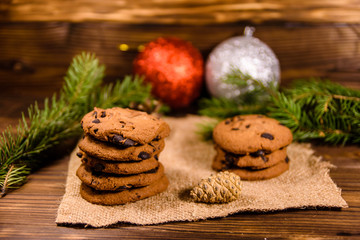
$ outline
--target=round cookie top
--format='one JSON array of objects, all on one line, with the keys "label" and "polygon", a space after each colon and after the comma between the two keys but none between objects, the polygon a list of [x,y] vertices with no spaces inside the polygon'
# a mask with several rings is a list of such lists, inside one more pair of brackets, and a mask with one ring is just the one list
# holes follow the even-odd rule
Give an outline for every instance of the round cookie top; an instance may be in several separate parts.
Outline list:
[{"label": "round cookie top", "polygon": [[166,122],[161,119],[143,112],[134,110],[116,107],[109,109],[103,109],[94,107],[94,110],[86,114],[81,121],[81,125],[85,133],[89,134],[100,141],[107,141],[126,147],[135,146],[135,145],[148,143],[155,139],[161,139],[167,137],[170,132],[170,128]]},{"label": "round cookie top", "polygon": [[214,142],[226,151],[237,154],[243,154],[260,150],[271,151],[271,152],[280,148],[286,146],[292,142],[293,138],[292,134],[289,128],[280,124],[276,119],[271,118],[261,115],[241,115],[230,118],[228,118],[222,121],[214,128],[213,135]]}]

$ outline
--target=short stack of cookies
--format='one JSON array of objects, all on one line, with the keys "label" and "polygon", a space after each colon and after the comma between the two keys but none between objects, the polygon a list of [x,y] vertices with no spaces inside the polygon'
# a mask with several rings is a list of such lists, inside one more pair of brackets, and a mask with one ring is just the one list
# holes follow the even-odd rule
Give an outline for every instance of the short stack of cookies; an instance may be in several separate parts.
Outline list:
[{"label": "short stack of cookies", "polygon": [[165,145],[164,138],[168,136],[170,132],[168,124],[161,119],[143,112],[115,107],[110,109],[95,108],[83,117],[81,124],[84,131],[84,136],[78,145],[79,149],[78,156],[82,162],[81,166],[77,169],[77,175],[82,182],[80,189],[81,196],[86,200],[92,203],[104,205],[117,205],[132,202],[152,196],[165,191],[169,183],[167,178],[164,173],[164,167],[159,161],[159,156]]},{"label": "short stack of cookies", "polygon": [[225,119],[214,128],[213,137],[215,144],[216,155],[213,161],[212,168],[218,171],[225,170],[233,172],[240,176],[242,180],[262,180],[277,177],[289,169],[289,159],[287,156],[287,146],[292,142],[293,138],[292,134],[289,128],[280,124],[277,120],[261,115],[240,115],[234,117]]}]

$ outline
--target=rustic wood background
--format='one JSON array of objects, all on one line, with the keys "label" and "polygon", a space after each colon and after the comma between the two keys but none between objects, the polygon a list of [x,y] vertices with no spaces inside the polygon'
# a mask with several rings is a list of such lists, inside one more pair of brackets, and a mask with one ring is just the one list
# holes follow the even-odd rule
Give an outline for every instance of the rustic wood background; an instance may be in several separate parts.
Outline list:
[{"label": "rustic wood background", "polygon": [[268,0],[258,1],[250,0],[239,2],[235,0],[222,1],[218,0],[206,1],[177,0],[169,1],[165,0],[149,1],[131,0],[103,1],[83,0],[79,1],[47,0],[3,0],[0,4],[0,96],[37,96],[41,98],[48,96],[60,88],[67,68],[73,56],[83,51],[90,51],[96,53],[102,63],[107,66],[107,82],[132,73],[132,60],[136,57],[137,51],[120,52],[117,46],[123,42],[135,49],[138,45],[146,43],[160,36],[176,36],[190,41],[202,52],[205,59],[210,52],[218,43],[232,36],[241,35],[246,25],[256,26],[255,35],[270,46],[279,58],[282,71],[282,83],[285,84],[296,78],[309,77],[325,77],[351,87],[360,88],[359,78],[360,74],[360,0],[328,0],[314,1]]},{"label": "rustic wood background", "polygon": [[0,9],[4,14],[0,19],[8,21],[69,21],[73,22],[92,21],[113,21],[132,24],[136,23],[175,24],[190,24],[192,25],[222,23],[231,23],[241,21],[263,22],[268,21],[313,22],[317,22],[358,23],[360,19],[359,12],[360,8],[358,0],[267,0],[189,0],[158,0],[154,1],[138,0],[104,0],[100,1],[94,0],[82,0],[74,1],[54,0],[50,1],[46,0],[3,0]]},{"label": "rustic wood background", "polygon": [[[312,77],[325,77],[349,87],[360,89],[360,0],[156,0],[150,1],[140,0],[0,0],[0,113],[0,132],[10,124],[15,126],[22,112],[35,100],[41,100],[59,90],[63,82],[63,77],[74,55],[86,50],[96,53],[102,63],[106,65],[107,83],[132,72],[132,63],[137,51],[122,52],[118,50],[118,44],[127,43],[133,49],[160,36],[176,36],[192,42],[202,52],[205,59],[214,47],[227,38],[242,34],[245,26],[250,25],[257,27],[254,35],[270,46],[279,58],[282,72],[282,84],[286,85],[295,78]],[[59,201],[64,192],[68,157],[54,160],[45,167],[30,175],[28,184],[0,199],[0,238],[9,239],[84,239],[117,239],[121,238],[136,239],[188,239],[192,238],[227,239],[263,239],[267,238],[326,239],[359,238],[360,213],[359,146],[345,147],[313,146],[317,154],[339,167],[331,171],[331,176],[336,184],[343,190],[342,194],[350,208],[339,210],[293,210],[262,214],[255,213],[239,214],[224,218],[188,223],[175,223],[152,226],[133,226],[121,224],[112,228],[94,230],[73,228],[57,227],[54,222]]]}]

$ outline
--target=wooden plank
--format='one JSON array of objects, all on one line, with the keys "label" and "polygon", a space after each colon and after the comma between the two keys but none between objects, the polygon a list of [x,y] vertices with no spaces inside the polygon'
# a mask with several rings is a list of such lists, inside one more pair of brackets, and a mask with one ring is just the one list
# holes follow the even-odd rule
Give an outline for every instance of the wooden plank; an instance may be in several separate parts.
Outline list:
[{"label": "wooden plank", "polygon": [[[316,153],[337,166],[336,169],[331,170],[331,175],[335,183],[343,190],[342,195],[349,205],[349,208],[339,210],[331,209],[303,210],[295,209],[266,213],[251,213],[251,212],[235,214],[225,218],[219,218],[194,222],[179,222],[148,226],[137,226],[126,224],[119,224],[109,228],[95,229],[85,229],[81,226],[75,227],[62,227],[56,226],[55,221],[57,209],[64,192],[69,156],[58,159],[54,159],[46,166],[30,175],[28,182],[21,188],[10,193],[0,200],[0,238],[6,239],[124,239],[240,239],[289,238],[306,239],[312,238],[321,239],[335,239],[343,237],[360,237],[360,232],[355,226],[360,225],[360,176],[358,172],[360,165],[359,158],[360,150],[357,146],[341,147],[315,146]],[[3,118],[4,124],[16,121],[16,112],[29,104],[30,98],[24,98],[14,106],[10,112],[12,117]],[[4,112],[8,99],[2,96],[0,100],[0,112]],[[4,130],[0,126],[0,131]]]},{"label": "wooden plank", "polygon": [[358,0],[344,0],[340,1],[328,0],[313,1],[309,0],[302,1],[282,0],[275,1],[271,0],[264,0],[260,1],[252,0],[241,1],[231,0],[223,1],[219,0],[203,1],[181,0],[169,1],[165,0],[149,1],[119,0],[113,1],[109,0],[99,1],[89,0],[73,1],[53,0],[55,1],[37,0],[35,1],[21,0],[15,1],[2,1],[0,4],[0,21],[68,21],[72,22],[91,21],[108,21],[132,24],[147,23],[203,25],[203,24],[226,23],[231,23],[241,21],[248,21],[257,23],[268,21],[286,21],[307,22],[358,23],[360,20],[360,5]]},{"label": "wooden plank", "polygon": [[[175,36],[192,42],[202,53],[205,58],[216,45],[229,37],[241,35],[245,26],[244,24],[215,25],[207,26],[196,26],[138,25],[126,25],[114,23],[75,23],[52,22],[48,23],[0,23],[0,82],[2,86],[0,90],[0,95],[15,96],[37,96],[41,99],[59,90],[62,84],[64,76],[73,56],[83,51],[90,51],[96,53],[102,63],[106,65],[106,81],[112,81],[132,72],[132,60],[138,55],[136,51],[121,52],[117,48],[120,43],[127,43],[134,49],[138,46],[146,43],[160,36]],[[286,84],[295,78],[310,77],[326,77],[348,86],[360,89],[360,71],[360,53],[359,42],[360,24],[348,25],[286,25],[256,25],[255,35],[270,46],[279,58],[282,71],[282,83]]]}]

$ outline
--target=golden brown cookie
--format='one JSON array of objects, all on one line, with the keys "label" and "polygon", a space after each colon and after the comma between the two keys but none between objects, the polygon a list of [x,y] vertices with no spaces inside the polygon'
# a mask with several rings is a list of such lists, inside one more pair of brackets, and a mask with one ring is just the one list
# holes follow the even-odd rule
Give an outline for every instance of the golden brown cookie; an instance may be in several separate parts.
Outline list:
[{"label": "golden brown cookie", "polygon": [[170,134],[170,129],[167,123],[161,119],[143,112],[134,110],[116,107],[109,109],[103,109],[94,107],[94,110],[86,114],[81,121],[81,125],[85,133],[88,134],[101,141],[111,142],[118,145],[125,147],[135,146],[136,145],[149,143],[155,139],[161,139],[166,137]]},{"label": "golden brown cookie", "polygon": [[214,161],[220,162],[224,169],[233,167],[242,167],[240,168],[246,167],[250,168],[257,169],[267,168],[276,164],[285,159],[287,155],[286,147],[273,152],[267,153],[263,150],[259,150],[253,153],[241,154],[233,154],[225,151],[218,146],[215,147],[217,153],[215,157]]},{"label": "golden brown cookie", "polygon": [[256,170],[247,168],[236,168],[228,169],[228,171],[232,172],[238,175],[243,180],[261,180],[270,179],[276,177],[280,175],[289,169],[289,162],[287,157],[286,160],[276,164],[268,168]]},{"label": "golden brown cookie", "polygon": [[97,172],[101,172],[117,174],[128,175],[133,174],[137,174],[149,171],[159,166],[159,164],[156,158],[152,157],[148,159],[140,161],[129,161],[123,162],[111,161],[107,161],[92,157],[81,151],[77,154],[81,157],[81,162],[93,169]]},{"label": "golden brown cookie", "polygon": [[128,189],[134,187],[141,187],[149,185],[154,182],[158,181],[164,174],[164,169],[163,165],[159,162],[159,167],[149,171],[135,175],[122,175],[102,173],[98,173],[92,170],[84,164],[79,167],[76,174],[83,183],[97,190],[106,191],[104,190],[113,191],[124,189]]},{"label": "golden brown cookie", "polygon": [[147,186],[139,188],[133,188],[125,190],[119,191],[98,191],[90,187],[83,183],[81,184],[80,193],[83,198],[89,202],[96,204],[107,205],[114,205],[125,204],[130,202],[134,202],[145,198],[153,196],[162,192],[166,190],[169,183],[167,178],[164,174],[159,180]]},{"label": "golden brown cookie", "polygon": [[214,142],[226,151],[236,154],[244,154],[261,150],[269,152],[272,152],[290,144],[293,138],[290,129],[280,124],[277,120],[261,115],[241,115],[226,119],[221,122],[214,128],[213,135]]},{"label": "golden brown cookie", "polygon": [[99,141],[95,139],[89,135],[85,135],[83,139],[79,143],[79,148],[84,152],[91,156],[104,160],[113,161],[139,161],[143,160],[148,159],[157,155],[164,149],[165,143],[164,139],[153,141],[149,143],[142,145],[124,148],[118,148],[120,147],[110,143]]}]

